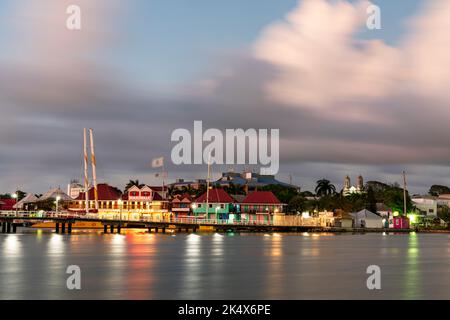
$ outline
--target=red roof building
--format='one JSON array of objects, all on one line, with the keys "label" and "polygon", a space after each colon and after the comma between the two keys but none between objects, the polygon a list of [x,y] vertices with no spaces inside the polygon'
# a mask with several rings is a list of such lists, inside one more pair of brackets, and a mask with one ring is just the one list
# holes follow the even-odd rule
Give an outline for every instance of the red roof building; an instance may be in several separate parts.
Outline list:
[{"label": "red roof building", "polygon": [[275,214],[283,214],[283,205],[279,200],[272,192],[268,191],[254,191],[247,196],[242,202],[240,208],[240,212],[248,221],[259,220],[267,221],[271,220],[268,217]]},{"label": "red roof building", "polygon": [[[224,190],[219,188],[216,188],[209,190],[208,202],[211,203],[233,203],[236,201]],[[207,192],[206,192],[200,196],[195,202],[198,203],[206,203],[207,201]]]},{"label": "red roof building", "polygon": [[17,202],[17,200],[15,199],[0,199],[0,210],[5,211],[10,211],[15,210],[14,207],[14,206]]}]

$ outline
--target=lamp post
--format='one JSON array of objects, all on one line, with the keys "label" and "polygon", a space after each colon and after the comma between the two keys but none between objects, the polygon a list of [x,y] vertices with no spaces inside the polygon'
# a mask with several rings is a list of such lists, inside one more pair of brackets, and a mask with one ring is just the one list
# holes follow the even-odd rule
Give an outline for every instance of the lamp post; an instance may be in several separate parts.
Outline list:
[{"label": "lamp post", "polygon": [[12,195],[12,196],[15,200],[15,207],[16,215],[17,217],[17,213],[18,207],[17,205],[18,201],[18,196],[17,192]]},{"label": "lamp post", "polygon": [[58,206],[59,202],[61,199],[62,198],[58,195],[56,198],[56,202],[55,200],[56,206],[56,215],[58,215]]}]

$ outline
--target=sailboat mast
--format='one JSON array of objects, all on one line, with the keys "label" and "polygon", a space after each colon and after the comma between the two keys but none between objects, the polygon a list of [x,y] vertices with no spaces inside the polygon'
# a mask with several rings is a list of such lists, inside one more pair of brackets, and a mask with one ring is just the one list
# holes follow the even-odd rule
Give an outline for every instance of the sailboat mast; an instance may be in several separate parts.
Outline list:
[{"label": "sailboat mast", "polygon": [[88,159],[87,142],[87,138],[86,129],[85,127],[83,132],[84,142],[84,179],[85,199],[85,208],[87,215],[89,212],[89,188],[88,169]]},{"label": "sailboat mast", "polygon": [[95,208],[98,212],[99,207],[98,200],[97,178],[96,173],[96,161],[94,145],[93,130],[94,129],[89,129],[90,137],[91,158],[92,169],[93,179],[94,194]]}]

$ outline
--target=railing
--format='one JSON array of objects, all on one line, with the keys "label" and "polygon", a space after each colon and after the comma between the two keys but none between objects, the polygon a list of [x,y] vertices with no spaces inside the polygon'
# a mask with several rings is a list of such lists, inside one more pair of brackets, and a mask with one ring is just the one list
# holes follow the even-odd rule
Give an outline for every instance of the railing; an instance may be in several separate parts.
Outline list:
[{"label": "railing", "polygon": [[48,212],[4,211],[0,211],[0,217],[17,218],[15,219],[26,218],[53,219],[57,218],[61,219],[92,220],[105,220],[122,221],[125,223],[135,222],[152,223],[179,224],[204,225],[219,225],[242,226],[288,226],[297,227],[295,226],[319,227],[321,223],[319,218],[310,218],[306,219],[296,216],[289,216],[271,217],[271,219],[267,221],[242,219],[240,220],[218,219],[208,219],[193,217],[180,218],[166,217],[158,217],[160,218],[146,216],[136,214],[137,217],[125,217],[119,213],[109,214],[105,215],[99,214],[79,214],[64,212]]}]

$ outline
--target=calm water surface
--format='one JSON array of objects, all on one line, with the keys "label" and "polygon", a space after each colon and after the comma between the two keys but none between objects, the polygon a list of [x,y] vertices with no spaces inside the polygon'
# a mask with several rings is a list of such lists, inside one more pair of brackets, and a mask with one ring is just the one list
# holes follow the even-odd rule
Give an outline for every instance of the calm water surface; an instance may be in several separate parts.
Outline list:
[{"label": "calm water surface", "polygon": [[[129,230],[123,235],[104,235],[98,231],[77,231],[71,235],[57,235],[49,231],[35,230],[19,230],[18,234],[0,235],[0,299],[345,299],[349,298],[362,299],[420,299],[450,298],[450,236],[445,234],[403,234],[399,235],[367,234],[358,235],[344,234],[183,234],[170,235],[149,234],[136,230]],[[366,268],[370,265],[379,265],[382,272],[382,291],[369,291],[366,286]],[[68,265],[78,265],[82,271],[82,290],[69,291],[66,287],[66,269]]]}]

